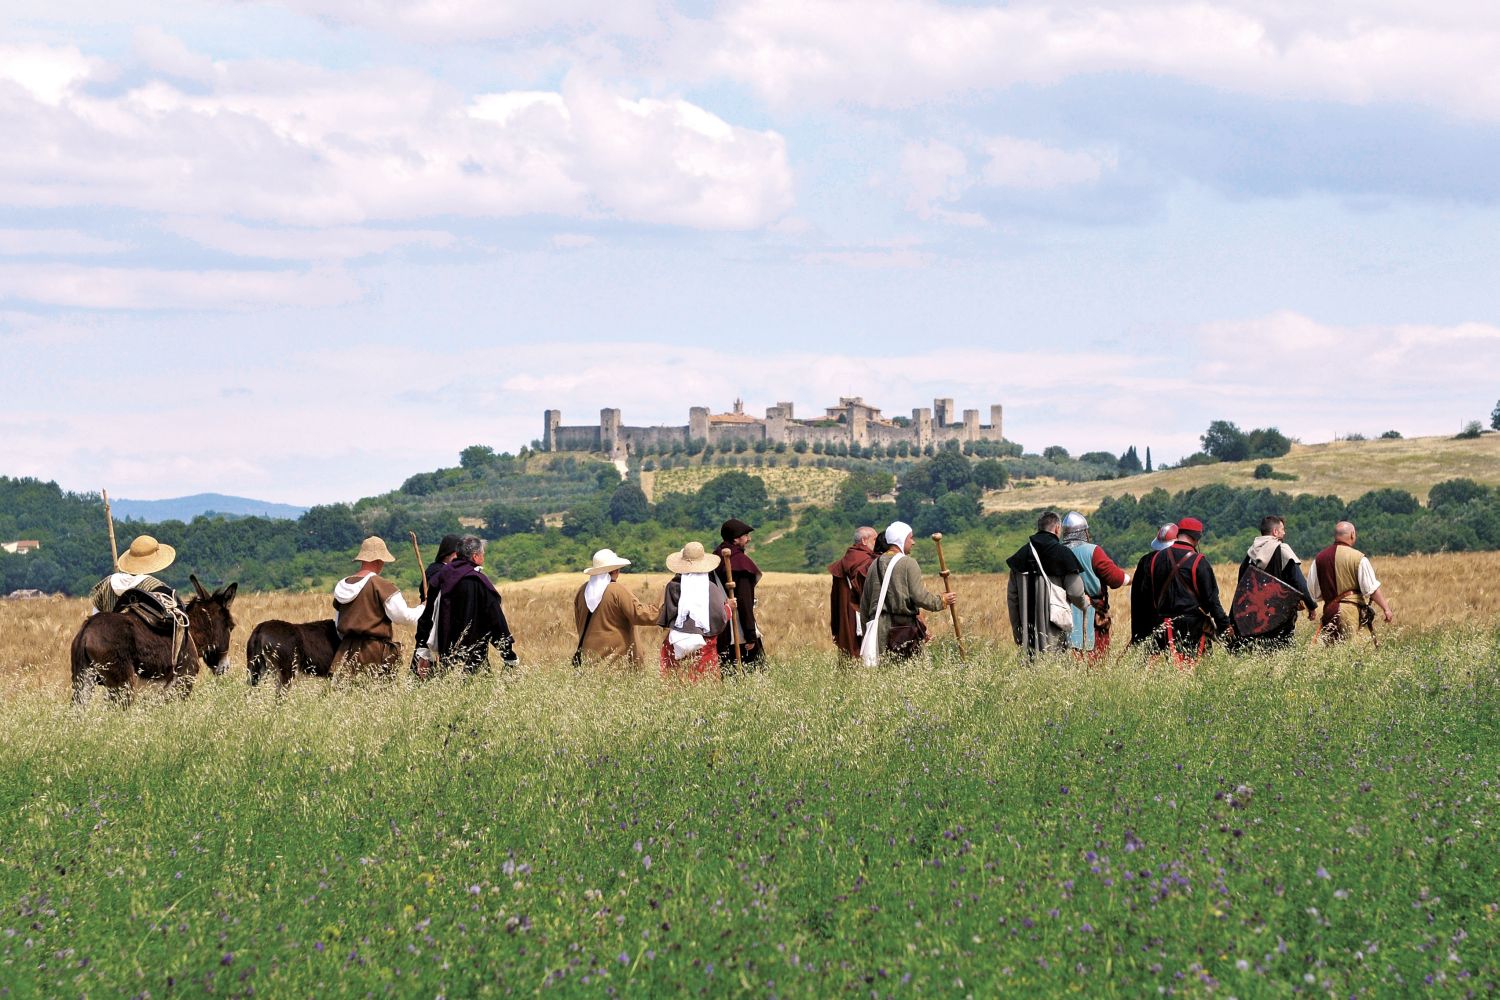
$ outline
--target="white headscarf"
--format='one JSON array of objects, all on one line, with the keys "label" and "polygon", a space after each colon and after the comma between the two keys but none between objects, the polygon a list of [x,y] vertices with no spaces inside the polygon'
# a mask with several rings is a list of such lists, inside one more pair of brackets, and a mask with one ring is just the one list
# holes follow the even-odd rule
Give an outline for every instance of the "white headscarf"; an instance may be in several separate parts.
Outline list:
[{"label": "white headscarf", "polygon": [[905,542],[912,534],[911,526],[901,521],[894,521],[885,529],[885,538],[888,546],[894,546],[900,551],[904,551]]},{"label": "white headscarf", "polygon": [[704,629],[708,629],[710,622],[710,582],[708,573],[685,573],[680,576],[680,589],[678,613],[674,623],[675,628],[681,628],[689,616],[696,625]]},{"label": "white headscarf", "polygon": [[584,587],[584,598],[588,612],[592,613],[596,611],[601,601],[605,590],[611,581],[609,573],[599,573],[590,577]]}]

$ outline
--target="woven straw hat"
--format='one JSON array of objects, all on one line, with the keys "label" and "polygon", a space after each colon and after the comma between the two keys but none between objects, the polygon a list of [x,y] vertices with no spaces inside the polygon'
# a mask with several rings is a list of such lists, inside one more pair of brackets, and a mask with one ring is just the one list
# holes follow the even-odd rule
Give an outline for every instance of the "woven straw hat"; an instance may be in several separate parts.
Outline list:
[{"label": "woven straw hat", "polygon": [[707,553],[701,543],[694,541],[686,544],[680,552],[669,555],[666,560],[668,570],[677,574],[702,573],[710,572],[720,564],[720,557],[712,553]]},{"label": "woven straw hat", "polygon": [[147,535],[139,535],[132,541],[128,550],[118,558],[118,567],[120,571],[136,574],[149,574],[161,571],[174,562],[176,554],[174,547],[159,542],[154,537]]},{"label": "woven straw hat", "polygon": [[618,556],[613,550],[606,548],[593,553],[591,566],[584,571],[588,575],[592,576],[611,572],[631,565],[631,561]]},{"label": "woven straw hat", "polygon": [[354,558],[360,562],[372,562],[379,561],[385,563],[395,562],[395,557],[390,552],[384,541],[377,536],[369,536],[364,540],[358,553]]}]

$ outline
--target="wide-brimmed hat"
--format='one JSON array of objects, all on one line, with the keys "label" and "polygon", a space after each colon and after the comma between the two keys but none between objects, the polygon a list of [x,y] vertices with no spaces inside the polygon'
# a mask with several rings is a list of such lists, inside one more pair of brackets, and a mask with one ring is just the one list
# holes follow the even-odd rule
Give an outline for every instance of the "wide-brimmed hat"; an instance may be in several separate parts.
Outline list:
[{"label": "wide-brimmed hat", "polygon": [[738,519],[733,518],[724,522],[721,528],[721,538],[725,541],[729,541],[751,533],[755,530],[752,526]]},{"label": "wide-brimmed hat", "polygon": [[132,541],[127,551],[119,557],[118,567],[121,571],[136,574],[148,574],[161,571],[173,563],[176,555],[174,547],[160,542],[154,537],[147,535],[139,535]]},{"label": "wide-brimmed hat", "polygon": [[1152,551],[1159,551],[1170,547],[1177,540],[1179,529],[1176,523],[1167,523],[1160,528],[1155,539],[1150,544]]},{"label": "wide-brimmed hat", "polygon": [[379,536],[369,536],[364,540],[358,553],[354,558],[361,562],[372,562],[379,561],[385,563],[395,562],[395,557],[390,552],[384,541]]},{"label": "wide-brimmed hat", "polygon": [[619,556],[611,549],[605,548],[594,553],[590,567],[583,571],[590,576],[611,572],[632,565],[630,561]]},{"label": "wide-brimmed hat", "polygon": [[717,568],[721,560],[718,555],[706,552],[702,544],[695,541],[686,544],[681,551],[667,556],[666,563],[668,570],[676,574],[707,573]]}]

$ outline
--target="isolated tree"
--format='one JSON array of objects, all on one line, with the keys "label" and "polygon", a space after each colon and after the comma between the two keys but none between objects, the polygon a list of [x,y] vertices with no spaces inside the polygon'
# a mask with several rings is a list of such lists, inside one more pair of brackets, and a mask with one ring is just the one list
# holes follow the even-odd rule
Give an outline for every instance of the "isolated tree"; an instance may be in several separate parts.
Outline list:
[{"label": "isolated tree", "polygon": [[1249,437],[1232,422],[1218,420],[1212,422],[1200,439],[1205,453],[1214,458],[1224,462],[1243,461],[1250,457]]},{"label": "isolated tree", "polygon": [[1146,455],[1144,471],[1149,473],[1154,471],[1150,447],[1148,446],[1146,450]]},{"label": "isolated tree", "polygon": [[1282,457],[1290,451],[1291,441],[1275,427],[1251,430],[1247,437],[1250,458],[1265,459]]},{"label": "isolated tree", "polygon": [[1479,438],[1483,432],[1482,424],[1477,420],[1473,420],[1468,422],[1462,431],[1455,435],[1456,439],[1461,439],[1466,440]]},{"label": "isolated tree", "polygon": [[1500,401],[1497,402],[1491,414],[1490,423],[1491,429],[1500,431]]},{"label": "isolated tree", "polygon": [[633,482],[626,481],[620,483],[613,493],[609,504],[608,513],[611,522],[615,524],[626,523],[643,523],[651,519],[650,506],[646,496],[640,486]]},{"label": "isolated tree", "polygon": [[1003,488],[1009,482],[1009,472],[1005,464],[997,459],[990,458],[982,460],[973,466],[972,481],[981,488],[987,490],[994,490]]},{"label": "isolated tree", "polygon": [[1067,461],[1071,457],[1069,451],[1065,448],[1059,445],[1054,445],[1046,447],[1042,453],[1044,458],[1050,461]]},{"label": "isolated tree", "polygon": [[473,470],[483,468],[493,464],[497,456],[493,449],[488,446],[476,444],[463,449],[460,454],[460,464],[464,469]]}]

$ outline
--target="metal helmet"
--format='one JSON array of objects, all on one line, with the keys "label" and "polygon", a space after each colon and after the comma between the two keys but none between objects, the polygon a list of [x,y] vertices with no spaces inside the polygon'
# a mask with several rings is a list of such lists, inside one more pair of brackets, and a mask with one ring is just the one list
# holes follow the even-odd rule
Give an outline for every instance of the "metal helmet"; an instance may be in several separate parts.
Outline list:
[{"label": "metal helmet", "polygon": [[1088,540],[1088,522],[1085,516],[1079,512],[1071,510],[1062,520],[1062,540],[1066,543],[1076,542],[1081,543]]}]

